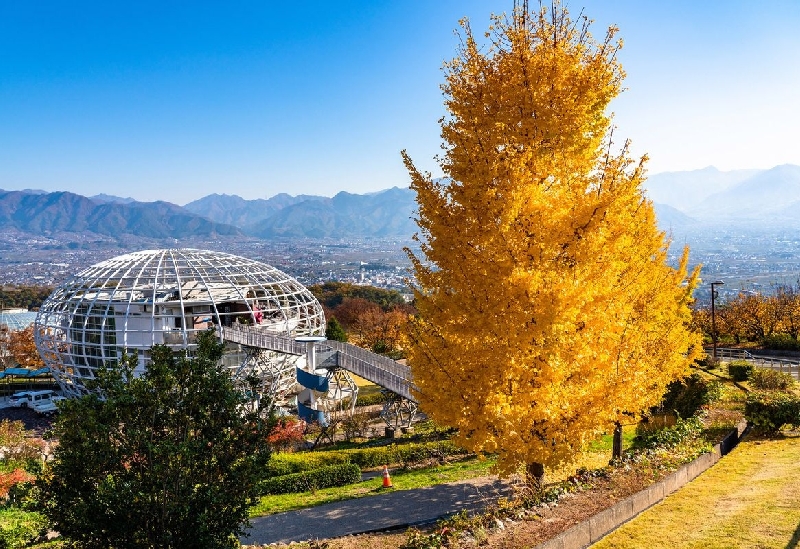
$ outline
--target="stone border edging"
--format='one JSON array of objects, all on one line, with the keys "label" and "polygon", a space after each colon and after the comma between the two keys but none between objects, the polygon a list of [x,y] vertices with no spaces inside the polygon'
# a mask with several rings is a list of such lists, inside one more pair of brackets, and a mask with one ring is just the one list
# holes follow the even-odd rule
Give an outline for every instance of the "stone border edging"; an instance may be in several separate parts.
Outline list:
[{"label": "stone border edging", "polygon": [[714,446],[712,451],[702,455],[666,477],[641,491],[577,524],[553,538],[534,547],[534,549],[582,549],[596,542],[626,522],[662,500],[697,477],[716,463],[737,445],[747,428],[747,423],[743,420],[718,444]]}]

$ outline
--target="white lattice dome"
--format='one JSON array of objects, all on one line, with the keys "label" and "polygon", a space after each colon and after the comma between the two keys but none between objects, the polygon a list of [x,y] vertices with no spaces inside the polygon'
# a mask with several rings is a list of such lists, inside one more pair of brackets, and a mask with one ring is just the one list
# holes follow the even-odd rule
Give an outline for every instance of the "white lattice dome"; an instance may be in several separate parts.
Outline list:
[{"label": "white lattice dome", "polygon": [[249,325],[256,329],[293,337],[324,335],[325,321],[321,305],[305,287],[292,277],[264,263],[220,252],[190,249],[169,249],[140,251],[112,258],[85,269],[57,288],[42,305],[35,322],[36,346],[65,393],[76,395],[85,393],[84,379],[93,378],[98,367],[116,365],[123,353],[138,353],[140,371],[147,367],[150,346],[163,343],[176,349],[192,349],[197,333],[218,326]]}]

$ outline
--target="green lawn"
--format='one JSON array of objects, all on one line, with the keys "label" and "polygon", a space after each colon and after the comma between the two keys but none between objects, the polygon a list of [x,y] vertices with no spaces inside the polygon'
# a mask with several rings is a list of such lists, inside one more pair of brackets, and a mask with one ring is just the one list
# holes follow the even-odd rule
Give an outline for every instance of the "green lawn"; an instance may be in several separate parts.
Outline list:
[{"label": "green lawn", "polygon": [[[326,503],[375,495],[383,493],[382,478],[379,476],[367,481],[342,487],[324,489],[296,494],[287,494],[262,497],[250,511],[251,517],[261,516],[319,505]],[[437,466],[409,470],[399,469],[392,471],[393,490],[407,490],[491,475],[496,460],[491,457],[483,460],[474,458]],[[576,469],[582,467],[589,469],[599,468],[607,465],[611,456],[612,435],[606,435],[591,444],[587,452],[581,456],[577,462],[547,471],[547,482],[556,482],[564,480],[575,473]],[[635,426],[625,426],[623,433],[624,448],[629,447],[635,434]],[[432,426],[423,424],[418,427],[418,432],[424,432]],[[337,447],[350,447],[358,445],[340,443]]]},{"label": "green lawn", "polygon": [[789,549],[800,545],[800,435],[788,435],[784,437],[772,439],[747,438],[730,454],[691,483],[591,547],[595,549],[622,548],[695,548],[724,549],[741,547]]},{"label": "green lawn", "polygon": [[[335,488],[330,488],[296,494],[265,496],[250,510],[251,517],[261,516],[319,505],[326,503],[375,495],[385,492],[382,486],[382,477],[380,476],[356,484]],[[407,490],[489,475],[495,459],[471,459],[424,469],[398,470],[392,472],[391,477],[394,490]]]}]

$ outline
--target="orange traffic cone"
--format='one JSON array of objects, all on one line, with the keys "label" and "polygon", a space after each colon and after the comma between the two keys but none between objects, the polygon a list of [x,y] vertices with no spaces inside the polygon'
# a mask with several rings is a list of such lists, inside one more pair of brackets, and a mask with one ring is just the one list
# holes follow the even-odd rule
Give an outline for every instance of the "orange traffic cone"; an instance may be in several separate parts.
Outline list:
[{"label": "orange traffic cone", "polygon": [[393,486],[390,475],[389,474],[388,467],[384,465],[383,472],[383,488],[392,488]]}]

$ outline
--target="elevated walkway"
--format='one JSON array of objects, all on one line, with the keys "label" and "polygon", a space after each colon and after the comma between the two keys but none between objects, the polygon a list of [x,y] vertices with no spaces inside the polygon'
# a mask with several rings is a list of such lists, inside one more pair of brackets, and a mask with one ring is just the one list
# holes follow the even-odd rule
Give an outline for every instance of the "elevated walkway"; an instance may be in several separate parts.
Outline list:
[{"label": "elevated walkway", "polygon": [[[315,344],[315,352],[322,359],[316,367],[331,369],[340,368],[391,391],[412,402],[417,402],[412,393],[413,385],[410,368],[391,359],[350,344],[326,340]],[[307,344],[282,335],[276,334],[260,328],[245,325],[228,327],[223,326],[218,328],[220,336],[223,340],[249,347],[296,355],[307,355]]]}]

